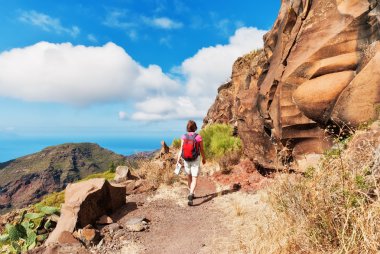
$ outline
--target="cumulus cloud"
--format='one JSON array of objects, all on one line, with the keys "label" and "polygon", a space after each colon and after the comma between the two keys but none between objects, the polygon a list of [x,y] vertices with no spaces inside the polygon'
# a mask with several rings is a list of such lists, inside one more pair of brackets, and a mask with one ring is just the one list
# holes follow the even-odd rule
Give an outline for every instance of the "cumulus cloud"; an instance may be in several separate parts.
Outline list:
[{"label": "cumulus cloud", "polygon": [[164,74],[159,66],[151,65],[146,68],[136,62],[120,47],[112,43],[99,47],[74,46],[70,43],[56,44],[45,42],[41,42],[29,47],[14,49],[0,53],[0,96],[2,96],[32,101],[54,102],[78,105],[86,105],[101,102],[143,98],[148,95],[166,93],[175,93],[179,88],[178,83]]},{"label": "cumulus cloud", "polygon": [[237,58],[255,49],[261,48],[263,44],[262,38],[266,31],[244,27],[237,30],[234,35],[229,38],[229,43],[225,45],[218,45],[200,49],[194,56],[185,60],[180,66],[176,67],[174,71],[179,75],[184,76],[183,91],[182,97],[172,96],[150,98],[140,103],[136,104],[136,112],[130,117],[134,120],[142,120],[146,121],[153,120],[182,119],[193,118],[198,119],[204,117],[215,98],[218,87],[229,79],[232,69],[232,65]]},{"label": "cumulus cloud", "polygon": [[203,48],[197,52],[194,56],[185,60],[180,67],[180,72],[187,77],[187,82],[186,87],[189,95],[195,96],[200,95],[215,96],[217,88],[229,78],[231,74],[231,68],[234,61],[240,56],[263,46],[263,40],[262,38],[266,31],[255,29],[257,28],[245,28],[245,27],[237,30],[233,36],[229,38],[229,43],[225,45],[219,45]]},{"label": "cumulus cloud", "polygon": [[196,98],[192,98],[187,96],[173,97],[167,97],[160,97],[148,98],[147,100],[140,102],[136,104],[136,111],[131,117],[132,120],[145,121],[156,121],[160,120],[181,119],[185,119],[189,118],[198,119],[204,117],[205,111],[201,109],[203,107],[199,104],[203,101]]},{"label": "cumulus cloud", "polygon": [[129,100],[135,105],[134,112],[128,115],[123,111],[118,112],[119,119],[124,120],[128,119],[145,121],[175,119],[194,118],[198,119],[203,117],[214,100],[217,92],[217,88],[230,77],[232,64],[238,57],[255,49],[262,47],[262,37],[265,31],[245,27],[237,30],[234,35],[229,38],[228,44],[212,46],[200,49],[195,55],[183,61],[181,65],[175,68],[176,72],[164,73],[160,67],[156,65],[142,66],[130,57],[124,49],[112,43],[97,47],[75,46],[69,43],[56,44],[45,42],[41,42],[28,47],[14,49],[0,53],[0,96],[32,101],[52,102],[82,106],[104,102],[113,102]]},{"label": "cumulus cloud", "polygon": [[22,11],[19,20],[25,23],[31,24],[37,26],[41,28],[45,31],[51,32],[51,31],[56,33],[59,34],[68,34],[72,36],[72,37],[76,37],[80,32],[80,29],[76,26],[72,26],[71,28],[67,27],[64,27],[61,23],[59,19],[50,17],[50,16],[43,13],[40,13],[33,10],[29,10],[31,11]]},{"label": "cumulus cloud", "polygon": [[163,29],[169,30],[174,29],[178,29],[182,27],[184,25],[180,22],[178,22],[171,19],[167,17],[163,17],[153,18],[143,17],[143,21],[147,24],[151,26]]}]

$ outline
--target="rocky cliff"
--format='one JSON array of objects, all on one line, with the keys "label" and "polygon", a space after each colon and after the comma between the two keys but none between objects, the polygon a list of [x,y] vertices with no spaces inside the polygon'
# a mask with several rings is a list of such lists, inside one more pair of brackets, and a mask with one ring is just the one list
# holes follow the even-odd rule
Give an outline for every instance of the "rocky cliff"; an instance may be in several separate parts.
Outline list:
[{"label": "rocky cliff", "polygon": [[125,164],[126,157],[114,153],[101,147],[96,144],[88,143],[82,143],[78,144],[65,144],[46,148],[40,152],[19,158],[15,160],[0,164],[0,213],[13,208],[19,208],[37,201],[45,194],[64,189],[68,183],[81,179],[91,174],[102,172],[109,169],[111,163],[118,164]]},{"label": "rocky cliff", "polygon": [[264,37],[264,50],[253,52],[238,59],[233,66],[231,81],[219,87],[217,99],[204,120],[205,124],[216,122],[231,123],[237,126],[239,134],[243,141],[246,155],[263,167],[270,168],[295,167],[310,154],[318,154],[331,145],[329,138],[324,129],[328,126],[356,128],[363,123],[379,118],[380,98],[380,31],[379,27],[380,17],[380,4],[378,0],[283,0],[280,11],[272,29]]}]

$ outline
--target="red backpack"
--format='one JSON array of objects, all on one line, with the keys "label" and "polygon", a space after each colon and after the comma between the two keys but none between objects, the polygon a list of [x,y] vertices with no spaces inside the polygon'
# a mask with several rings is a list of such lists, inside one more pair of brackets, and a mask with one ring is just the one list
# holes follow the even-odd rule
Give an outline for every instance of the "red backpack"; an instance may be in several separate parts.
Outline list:
[{"label": "red backpack", "polygon": [[183,141],[182,154],[181,154],[183,159],[186,161],[193,161],[198,158],[198,157],[200,153],[200,144],[196,141],[197,133],[194,133],[194,135],[185,134],[185,138]]}]

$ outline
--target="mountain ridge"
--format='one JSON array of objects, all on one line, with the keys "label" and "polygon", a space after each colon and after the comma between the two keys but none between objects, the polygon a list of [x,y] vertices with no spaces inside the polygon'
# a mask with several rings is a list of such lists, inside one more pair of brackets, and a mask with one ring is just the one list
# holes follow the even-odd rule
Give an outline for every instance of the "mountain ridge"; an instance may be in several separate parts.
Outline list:
[{"label": "mountain ridge", "polygon": [[14,208],[20,208],[37,201],[44,195],[52,192],[59,191],[65,188],[67,184],[81,179],[91,174],[102,172],[109,169],[110,165],[123,165],[128,162],[128,157],[123,155],[117,154],[94,143],[66,143],[60,145],[47,147],[39,152],[17,158],[6,162],[0,163],[0,212],[5,212]]}]

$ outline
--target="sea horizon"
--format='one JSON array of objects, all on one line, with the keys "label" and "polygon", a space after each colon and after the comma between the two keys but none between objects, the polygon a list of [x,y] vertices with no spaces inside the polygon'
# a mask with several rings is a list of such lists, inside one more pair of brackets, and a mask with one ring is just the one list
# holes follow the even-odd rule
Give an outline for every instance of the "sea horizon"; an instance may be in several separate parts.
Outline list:
[{"label": "sea horizon", "polygon": [[120,137],[116,136],[106,137],[97,136],[93,137],[10,137],[0,138],[0,163],[6,162],[20,157],[39,152],[47,147],[59,145],[67,143],[95,143],[104,148],[125,156],[143,152],[153,151],[159,149],[161,145],[160,143],[163,139],[169,146],[175,137],[174,135],[164,137],[160,136],[128,137],[124,136]]}]

